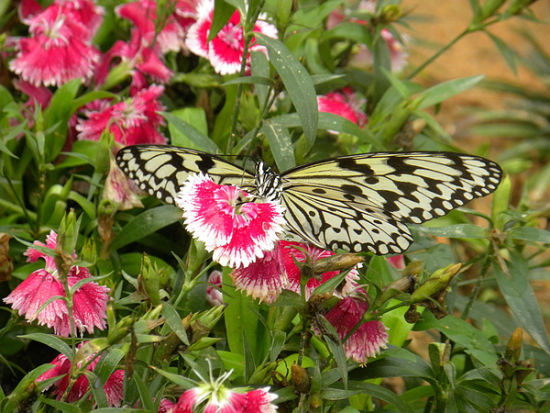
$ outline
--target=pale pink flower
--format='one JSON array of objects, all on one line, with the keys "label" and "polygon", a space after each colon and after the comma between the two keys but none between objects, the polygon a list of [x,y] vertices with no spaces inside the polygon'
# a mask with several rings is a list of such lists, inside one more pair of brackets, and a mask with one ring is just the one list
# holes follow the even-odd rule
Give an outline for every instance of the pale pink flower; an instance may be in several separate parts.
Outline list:
[{"label": "pale pink flower", "polygon": [[163,109],[162,104],[157,100],[164,90],[163,86],[152,85],[147,89],[143,89],[127,100],[117,103],[102,111],[87,111],[88,120],[81,120],[76,127],[79,139],[98,140],[104,130],[108,127],[110,132],[114,135],[115,141],[127,145],[145,143],[164,144],[165,140],[164,136],[158,131],[158,127],[164,123],[162,116],[156,112]]},{"label": "pale pink flower", "polygon": [[359,107],[364,104],[364,101],[359,101],[353,92],[348,86],[342,90],[328,93],[317,97],[318,107],[319,112],[326,112],[338,115],[347,119],[361,127],[363,127],[367,122],[367,116]]},{"label": "pale pink flower", "polygon": [[[57,376],[63,376],[52,385],[55,389],[53,393],[59,401],[62,398],[69,383],[69,375],[72,363],[64,354],[60,354],[50,363],[55,366],[38,377],[36,381],[38,382],[53,378]],[[118,369],[110,375],[105,384],[104,388],[109,406],[116,407],[120,406],[121,401],[123,397],[123,388],[124,372],[122,369]],[[89,383],[86,376],[80,375],[71,388],[67,395],[66,400],[71,403],[78,401],[89,391]],[[93,353],[84,361],[79,363],[79,368],[84,363],[90,363],[86,366],[86,370],[93,371],[99,359]],[[79,348],[86,343],[82,343],[77,347]]]},{"label": "pale pink flower", "polygon": [[[347,357],[352,359],[361,364],[365,364],[369,357],[374,357],[381,349],[386,348],[388,337],[385,326],[381,321],[375,320],[364,322],[343,344],[344,350]],[[342,341],[356,325],[361,322],[362,316],[367,311],[368,303],[357,293],[355,297],[348,295],[341,300],[327,313],[325,317],[334,327],[339,335]]]},{"label": "pale pink flower", "polygon": [[209,274],[207,282],[206,297],[208,302],[213,306],[222,305],[223,303],[223,294],[221,290],[222,284],[222,272],[218,270],[214,270]]},{"label": "pale pink flower", "polygon": [[[385,28],[383,28],[380,34],[388,47],[391,65],[391,70],[395,72],[399,72],[407,65],[408,53],[401,42],[396,39],[390,31]],[[370,50],[362,47],[354,57],[353,62],[354,65],[358,66],[373,65],[373,56]],[[407,36],[402,36],[405,42],[407,40]]]},{"label": "pale pink flower", "polygon": [[43,11],[29,19],[31,38],[20,38],[18,47],[19,51],[15,59],[10,62],[10,69],[21,76],[23,80],[27,81],[37,86],[42,84],[46,86],[59,86],[75,78],[81,78],[86,81],[92,77],[94,67],[99,58],[99,52],[91,44],[89,30],[72,17],[71,13],[55,2]]},{"label": "pale pink flower", "polygon": [[189,232],[196,238],[204,243],[207,250],[213,253],[213,259],[223,265],[235,268],[247,266],[258,258],[263,257],[265,252],[272,250],[284,223],[283,208],[278,202],[272,201],[263,203],[255,202],[246,202],[250,195],[235,186],[218,185],[206,176],[201,174],[195,174],[190,176],[176,197],[176,203],[184,212],[185,224]]},{"label": "pale pink flower", "polygon": [[113,159],[112,161],[111,159],[109,172],[104,186],[103,195],[103,199],[109,200],[118,210],[126,210],[138,207],[143,207],[138,192],[139,190],[134,182],[125,175],[117,166]]},{"label": "pale pink flower", "polygon": [[159,406],[158,413],[173,413],[176,406],[176,404],[168,399],[163,398],[165,399],[162,399]]},{"label": "pale pink flower", "polygon": [[272,250],[265,252],[264,257],[260,258],[246,266],[235,269],[231,274],[233,283],[237,290],[243,290],[249,295],[261,302],[270,303],[275,302],[282,290],[287,285],[288,281],[282,254],[282,250],[279,246],[282,241]]},{"label": "pale pink flower", "polygon": [[[398,72],[402,70],[407,63],[408,53],[401,42],[393,36],[389,30],[383,28],[380,34],[383,40],[385,41],[389,51],[391,63],[391,70]],[[327,19],[327,28],[330,29],[347,20],[348,21],[364,25],[368,25],[367,21],[355,18],[349,18],[345,15],[351,14],[354,10],[346,10],[345,13],[338,10],[332,11]],[[373,61],[373,56],[371,52],[368,48],[361,44],[358,51],[352,59],[353,65],[362,67],[368,65],[372,65]],[[373,14],[375,10],[375,0],[368,0],[366,1],[361,1],[358,6],[358,11],[367,12]],[[407,35],[400,38],[406,43]]]},{"label": "pale pink flower", "polygon": [[[208,42],[208,37],[213,18],[214,0],[204,0],[197,6],[197,11],[198,17],[196,22],[189,28],[186,40],[186,44],[190,51],[195,54],[208,59],[216,72],[223,75],[236,73],[240,71],[244,48],[244,39],[243,30],[241,24],[241,17],[238,11],[235,11],[229,21],[218,33],[212,41]],[[264,35],[275,38],[277,37],[277,29],[272,24],[265,22],[265,16],[261,15],[256,23],[253,30]],[[248,51],[265,51],[264,47],[254,43],[254,38]],[[249,65],[250,54],[247,57],[247,65]]]},{"label": "pale pink flower", "polygon": [[166,24],[159,33],[155,36],[155,22],[157,18],[156,8],[157,6],[156,2],[152,0],[141,0],[124,4],[117,7],[116,12],[121,17],[130,20],[138,30],[146,44],[152,45],[153,39],[158,45],[161,54],[171,51],[178,51],[182,48],[183,31],[173,16],[168,17]]},{"label": "pale pink flower", "polygon": [[[69,314],[66,302],[61,299],[54,300],[47,305],[38,313],[39,308],[54,296],[66,296],[65,286],[58,276],[57,269],[53,258],[34,248],[29,248],[26,253],[29,262],[34,262],[41,258],[45,260],[45,268],[34,271],[7,296],[4,300],[7,304],[11,304],[13,309],[18,311],[18,315],[25,315],[26,320],[30,322],[36,320],[39,325],[45,325],[54,329],[55,334],[62,336],[70,336],[70,329]],[[94,282],[88,282],[78,287],[73,296],[73,320],[75,328],[81,333],[93,333],[95,327],[103,331],[106,325],[106,310],[109,289]],[[67,277],[69,288],[81,280],[91,276],[86,267],[72,266]],[[46,244],[36,241],[35,244],[54,250],[56,246],[57,235],[52,230],[46,240]]]},{"label": "pale pink flower", "polygon": [[[312,245],[303,243],[286,241],[280,241],[279,243],[286,273],[288,276],[288,282],[285,288],[301,295],[301,271],[297,264],[309,262],[313,263],[321,259],[335,255],[334,252],[318,248]],[[306,284],[305,291],[307,301],[316,287],[338,275],[340,271],[331,271],[309,279]],[[358,277],[357,269],[354,268],[347,273],[345,280],[346,284],[350,284],[352,289],[355,288]]]}]

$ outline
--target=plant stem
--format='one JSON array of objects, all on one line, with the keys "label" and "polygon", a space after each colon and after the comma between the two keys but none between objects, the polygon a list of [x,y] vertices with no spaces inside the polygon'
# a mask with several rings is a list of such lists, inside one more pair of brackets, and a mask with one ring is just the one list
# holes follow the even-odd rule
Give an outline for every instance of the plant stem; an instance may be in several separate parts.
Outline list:
[{"label": "plant stem", "polygon": [[409,80],[413,78],[441,55],[453,46],[457,42],[468,33],[473,31],[468,27],[459,34],[447,44],[439,50],[413,71],[407,78]]}]

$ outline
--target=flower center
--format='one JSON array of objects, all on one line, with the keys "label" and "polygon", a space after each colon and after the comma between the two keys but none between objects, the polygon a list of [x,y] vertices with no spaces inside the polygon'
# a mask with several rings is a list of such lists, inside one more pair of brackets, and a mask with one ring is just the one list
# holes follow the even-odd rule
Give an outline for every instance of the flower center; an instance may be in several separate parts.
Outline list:
[{"label": "flower center", "polygon": [[242,29],[240,25],[234,25],[229,23],[220,31],[219,36],[223,42],[227,43],[230,47],[237,50],[241,48],[243,43],[243,34]]}]

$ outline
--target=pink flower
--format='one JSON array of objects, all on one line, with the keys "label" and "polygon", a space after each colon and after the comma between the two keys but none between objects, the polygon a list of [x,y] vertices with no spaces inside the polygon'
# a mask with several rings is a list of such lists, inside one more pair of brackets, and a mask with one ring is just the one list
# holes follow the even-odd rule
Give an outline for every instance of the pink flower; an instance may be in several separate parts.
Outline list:
[{"label": "pink flower", "polygon": [[365,102],[358,101],[352,90],[348,86],[340,91],[332,92],[317,97],[318,107],[319,112],[326,112],[338,115],[347,119],[361,127],[363,127],[367,122],[367,117],[363,111],[361,111],[359,107]]},{"label": "pink flower", "polygon": [[[297,263],[315,262],[321,259],[335,255],[333,251],[324,250],[311,245],[297,242],[284,241],[280,241],[279,245],[281,249],[284,262],[284,266],[288,277],[288,284],[284,287],[301,295],[301,271]],[[313,277],[308,280],[305,288],[306,300],[308,300],[316,287],[327,281],[340,273],[337,271],[332,271],[321,274],[320,278]],[[356,285],[355,281],[358,279],[358,272],[354,267],[345,277],[346,283],[351,283],[353,289]]]},{"label": "pink flower", "polygon": [[197,11],[197,7],[199,2],[192,0],[177,0],[175,10],[175,17],[179,24],[182,29],[186,32],[193,23],[195,23],[198,17]]},{"label": "pink flower", "polygon": [[260,258],[246,266],[241,267],[234,270],[231,275],[233,283],[237,290],[244,290],[249,295],[261,302],[271,303],[275,302],[282,290],[287,285],[288,280],[282,255],[282,249],[278,246],[284,241],[280,241],[278,245],[272,250],[266,252],[263,258]]},{"label": "pink flower", "polygon": [[162,399],[160,403],[158,413],[173,413],[175,408],[176,404],[171,401],[167,399]]},{"label": "pink flower", "polygon": [[[189,29],[186,40],[186,44],[190,51],[209,60],[215,71],[221,75],[232,74],[240,71],[242,58],[244,49],[244,39],[243,30],[241,24],[241,17],[238,11],[233,14],[229,21],[218,33],[216,37],[209,42],[207,40],[212,22],[214,4],[214,0],[203,0],[197,8],[198,19]],[[266,17],[260,15],[260,19],[256,23],[253,31],[261,33],[274,38],[278,37],[276,27],[262,20]],[[253,39],[249,51],[257,50],[265,52],[265,48],[255,43]],[[247,55],[247,64],[249,64],[250,57]]]},{"label": "pink flower", "polygon": [[[384,28],[380,33],[388,48],[390,56],[391,70],[397,72],[401,71],[407,63],[408,53],[400,42],[392,35],[390,31]],[[370,50],[365,48],[361,48],[353,60],[353,63],[358,66],[373,65],[373,56]],[[404,41],[406,41],[408,37],[403,36]]]},{"label": "pink flower", "polygon": [[400,270],[404,269],[405,267],[404,256],[403,254],[399,254],[394,256],[386,257],[386,259],[395,269]]},{"label": "pink flower", "polygon": [[[59,401],[62,398],[67,388],[69,381],[69,375],[72,363],[64,354],[60,354],[50,363],[55,366],[37,378],[37,382],[42,381],[63,375],[64,376],[54,383],[55,389],[53,393]],[[110,375],[105,384],[104,388],[109,406],[119,407],[123,396],[123,388],[124,372],[122,369],[118,369]],[[89,391],[89,383],[86,375],[80,375],[71,388],[67,395],[66,400],[71,403],[78,401]],[[90,371],[94,370],[98,360],[95,354],[91,354],[84,362],[79,363],[78,367],[81,368],[83,363],[88,363],[86,369]],[[82,343],[77,347],[79,348],[86,343]]]},{"label": "pink flower", "polygon": [[21,76],[23,80],[27,81],[37,86],[41,85],[50,86],[54,85],[59,86],[75,78],[82,78],[86,81],[92,77],[94,67],[99,58],[99,53],[91,44],[89,30],[77,20],[73,18],[72,14],[56,2],[43,11],[29,19],[30,26],[29,31],[33,37],[19,39],[19,51],[15,59],[10,62],[10,69]]},{"label": "pink flower", "polygon": [[117,7],[116,11],[119,16],[126,19],[131,20],[140,33],[144,42],[149,45],[156,41],[162,54],[172,51],[178,51],[182,48],[183,31],[173,16],[168,17],[166,24],[158,34],[156,33],[155,24],[157,17],[156,6],[156,2],[151,0],[141,0],[131,3],[126,3]]},{"label": "pink flower", "polygon": [[[271,403],[277,396],[269,392],[269,387],[261,389],[252,390],[246,393],[242,393],[236,392],[224,386],[223,381],[227,379],[231,371],[229,371],[216,380],[209,383],[204,382],[195,387],[184,392],[178,401],[172,413],[191,413],[197,411],[201,411],[205,413],[272,413],[276,411],[278,407]],[[205,402],[204,406],[200,406]]]},{"label": "pink flower", "polygon": [[157,112],[164,108],[157,99],[165,89],[161,86],[152,85],[147,89],[143,89],[130,99],[115,104],[104,110],[87,112],[88,119],[80,121],[76,127],[79,139],[99,140],[102,132],[108,127],[110,132],[114,135],[116,141],[125,145],[130,145],[144,143],[151,143],[160,144],[165,143],[165,137],[156,129],[164,123],[163,119]]},{"label": "pink flower", "polygon": [[[343,344],[346,357],[351,358],[357,362],[363,364],[367,362],[368,357],[374,357],[381,349],[386,347],[388,336],[386,329],[383,323],[373,319],[362,324]],[[341,300],[326,314],[326,318],[334,327],[338,333],[342,341],[348,334],[361,320],[368,307],[368,303],[363,298],[359,297],[346,296]]]},{"label": "pink flower", "polygon": [[205,244],[207,250],[213,252],[213,259],[223,265],[236,268],[247,265],[264,256],[264,252],[272,250],[284,223],[282,206],[277,202],[272,201],[263,203],[253,202],[245,202],[250,195],[236,187],[216,184],[206,176],[194,174],[190,176],[176,197],[176,204],[184,210],[185,225],[190,233]]},{"label": "pink flower", "polygon": [[208,280],[208,285],[206,291],[206,297],[208,302],[213,306],[222,305],[223,303],[223,295],[221,290],[222,284],[222,274],[220,270],[215,270],[210,273]]},{"label": "pink flower", "polygon": [[147,86],[146,76],[157,82],[165,83],[169,81],[172,75],[172,71],[166,67],[162,60],[158,51],[150,47],[136,28],[131,31],[131,38],[129,43],[124,42],[119,40],[115,42],[111,49],[103,56],[100,63],[97,68],[94,78],[96,84],[100,85],[104,84],[108,76],[112,61],[116,58],[122,59],[119,66],[124,67],[128,74],[132,75],[132,83],[130,88],[131,94],[135,94]]},{"label": "pink flower", "polygon": [[[30,322],[36,319],[39,325],[45,325],[54,329],[55,334],[62,336],[70,336],[70,329],[69,314],[66,302],[61,299],[54,300],[37,313],[41,306],[54,296],[66,296],[65,286],[62,281],[58,278],[57,269],[53,258],[33,248],[28,248],[26,254],[29,262],[34,262],[41,258],[45,260],[45,268],[34,271],[4,299],[7,304],[11,304],[13,309],[18,311],[19,315],[25,315],[26,320]],[[93,333],[95,327],[101,330],[105,329],[106,310],[109,289],[94,282],[87,282],[79,287],[73,294],[73,321],[76,329],[81,333]],[[86,267],[74,266],[70,268],[67,280],[70,288],[82,279],[89,278],[90,274]],[[46,240],[46,244],[36,241],[35,244],[54,250],[56,246],[57,235],[52,230]]]}]

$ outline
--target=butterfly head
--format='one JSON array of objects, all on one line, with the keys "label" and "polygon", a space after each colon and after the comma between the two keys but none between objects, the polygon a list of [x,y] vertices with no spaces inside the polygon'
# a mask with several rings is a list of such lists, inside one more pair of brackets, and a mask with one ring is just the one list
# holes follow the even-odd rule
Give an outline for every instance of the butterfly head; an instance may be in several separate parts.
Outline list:
[{"label": "butterfly head", "polygon": [[261,161],[256,164],[256,182],[257,194],[266,200],[271,201],[279,200],[282,192],[281,177],[262,161]]}]

